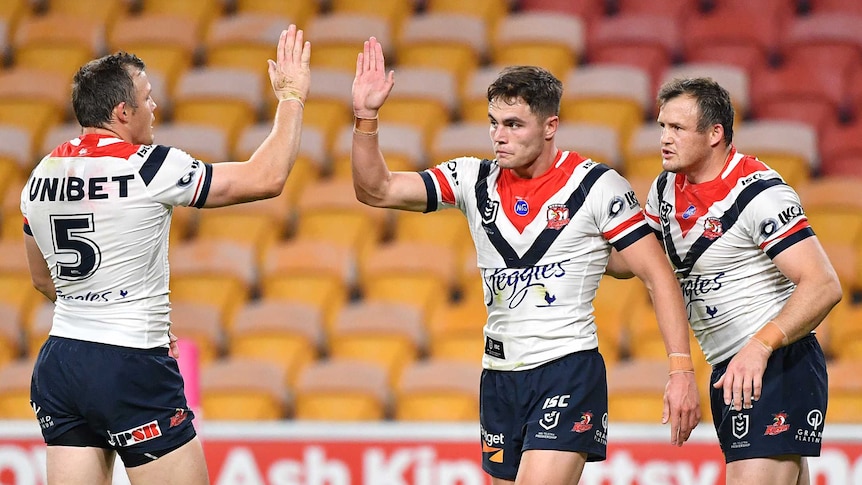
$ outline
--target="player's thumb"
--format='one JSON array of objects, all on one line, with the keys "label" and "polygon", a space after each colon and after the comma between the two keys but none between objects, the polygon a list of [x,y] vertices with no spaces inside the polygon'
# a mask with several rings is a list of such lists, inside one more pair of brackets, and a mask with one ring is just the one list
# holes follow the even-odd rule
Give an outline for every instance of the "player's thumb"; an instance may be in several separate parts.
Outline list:
[{"label": "player's thumb", "polygon": [[725,379],[726,374],[722,374],[722,376],[717,380],[715,384],[713,384],[713,387],[717,389],[722,387]]}]

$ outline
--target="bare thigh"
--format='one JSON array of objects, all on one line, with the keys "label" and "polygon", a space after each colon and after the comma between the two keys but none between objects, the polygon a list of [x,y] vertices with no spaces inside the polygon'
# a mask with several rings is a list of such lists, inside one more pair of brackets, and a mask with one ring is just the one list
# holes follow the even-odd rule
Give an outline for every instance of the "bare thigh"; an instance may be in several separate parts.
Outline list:
[{"label": "bare thigh", "polygon": [[528,450],[523,453],[517,477],[515,482],[496,478],[492,480],[493,485],[530,485],[534,484],[551,485],[577,485],[583,471],[587,454],[555,450]]},{"label": "bare thigh", "polygon": [[132,485],[158,484],[163,485],[208,485],[209,481],[205,459],[200,439],[196,437],[179,448],[149,463],[135,467],[125,469]]},{"label": "bare thigh", "polygon": [[115,454],[112,450],[92,447],[48,446],[46,451],[47,481],[48,485],[81,485],[85,484],[102,485],[110,485],[112,479]]},{"label": "bare thigh", "polygon": [[809,481],[807,476],[808,472],[807,463],[800,455],[781,455],[767,458],[757,458],[735,461],[727,464],[726,485],[746,485],[754,483],[768,483],[778,485],[808,485]]}]

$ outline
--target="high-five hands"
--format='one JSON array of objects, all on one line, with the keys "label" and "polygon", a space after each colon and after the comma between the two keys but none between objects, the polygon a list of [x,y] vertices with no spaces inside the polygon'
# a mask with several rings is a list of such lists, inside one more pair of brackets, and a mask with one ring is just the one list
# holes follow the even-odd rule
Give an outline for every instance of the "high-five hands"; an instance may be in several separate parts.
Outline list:
[{"label": "high-five hands", "polygon": [[279,101],[294,100],[303,105],[307,97],[310,85],[310,71],[309,64],[311,52],[311,43],[303,40],[303,31],[298,29],[292,23],[287,30],[282,31],[278,44],[276,61],[268,60],[268,72],[275,95]]},{"label": "high-five hands", "polygon": [[356,73],[352,89],[354,114],[357,118],[370,119],[376,119],[378,111],[387,98],[394,85],[394,71],[386,72],[382,45],[372,36],[368,41],[364,41],[363,52],[357,56]]}]

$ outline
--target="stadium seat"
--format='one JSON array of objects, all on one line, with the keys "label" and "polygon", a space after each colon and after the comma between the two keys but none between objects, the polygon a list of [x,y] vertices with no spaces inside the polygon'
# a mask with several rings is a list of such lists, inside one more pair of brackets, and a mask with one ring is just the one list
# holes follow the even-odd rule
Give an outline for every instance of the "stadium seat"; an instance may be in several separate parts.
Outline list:
[{"label": "stadium seat", "polygon": [[862,35],[857,27],[862,21],[862,8],[857,12],[814,12],[809,15],[794,17],[789,21],[780,39],[781,53],[784,63],[804,65],[810,69],[810,74],[829,72],[838,77],[845,77],[850,74],[850,70],[858,68],[862,54]]},{"label": "stadium seat", "polygon": [[66,118],[71,106],[69,98],[69,80],[58,74],[37,70],[22,68],[12,68],[0,72],[0,124],[17,126],[27,132],[31,141],[30,153],[34,153],[41,146],[43,134],[51,127]]},{"label": "stadium seat", "polygon": [[[310,126],[317,128],[324,136],[324,147],[328,153],[332,151],[336,144],[339,135],[344,127],[353,125],[352,95],[351,93],[354,74],[343,69],[328,67],[314,68],[314,76],[313,89],[310,90],[303,113],[303,127]],[[356,49],[362,49],[361,41]],[[273,101],[275,96],[269,96]]]},{"label": "stadium seat", "polygon": [[[648,194],[655,177],[651,176],[627,176],[626,178],[635,192],[641,207],[645,207],[647,200]],[[657,175],[660,172],[656,172]]]},{"label": "stadium seat", "polygon": [[147,72],[157,71],[164,77],[167,94],[171,95],[181,74],[191,67],[198,50],[200,39],[196,22],[189,18],[178,15],[156,14],[141,14],[117,19],[107,36],[108,52],[124,51],[134,53],[145,62]]},{"label": "stadium seat", "polygon": [[331,12],[312,17],[305,32],[308,39],[313,39],[314,51],[311,60],[311,64],[314,71],[321,68],[340,69],[352,75],[355,73],[357,57],[363,50],[363,43],[372,36],[376,37],[384,49],[385,56],[392,61],[393,47],[391,41],[393,37],[386,19],[377,16],[357,14],[348,12]]},{"label": "stadium seat", "polygon": [[104,26],[91,18],[78,18],[73,21],[63,14],[50,13],[46,15],[25,17],[19,24],[14,37],[14,58],[16,67],[54,72],[60,75],[68,85],[71,81],[73,76],[82,65],[94,58],[101,56],[104,50]]},{"label": "stadium seat", "polygon": [[628,355],[628,345],[631,341],[628,322],[642,307],[649,306],[647,291],[642,283],[636,279],[618,279],[605,275],[600,281],[596,295],[593,301],[593,310],[599,343],[599,349],[609,367],[624,357]]},{"label": "stadium seat", "polygon": [[365,15],[377,17],[384,19],[392,35],[397,38],[404,23],[413,13],[414,2],[406,2],[402,0],[330,0],[329,4],[331,13]]},{"label": "stadium seat", "polygon": [[3,20],[7,27],[7,32],[14,32],[20,20],[31,13],[31,3],[27,0],[8,0],[0,3],[0,20]]},{"label": "stadium seat", "polygon": [[385,371],[377,365],[367,362],[352,360],[328,359],[326,360],[313,362],[302,371],[295,387],[295,408],[294,419],[316,421],[378,421],[389,417],[391,406],[391,393]]},{"label": "stadium seat", "polygon": [[0,367],[0,419],[13,420],[27,420],[31,422],[34,418],[34,411],[30,404],[30,386],[32,373],[34,366],[34,359],[20,359]]},{"label": "stadium seat", "polygon": [[385,372],[391,386],[397,383],[403,369],[424,355],[426,344],[422,312],[416,307],[402,303],[370,300],[366,299],[346,306],[340,311],[330,332],[327,341],[328,355],[333,358],[348,359],[370,362],[380,366]]},{"label": "stadium seat", "polygon": [[[380,122],[379,127],[378,143],[390,171],[417,171],[427,168],[426,155],[424,144],[423,133],[415,126],[403,123],[387,122]],[[353,126],[349,124],[341,128],[332,152],[332,173],[334,177],[352,181],[351,155],[353,136]]]},{"label": "stadium seat", "polygon": [[826,419],[833,423],[848,423],[858,424],[862,422],[859,411],[862,407],[862,373],[859,372],[860,366],[860,360],[834,360],[828,363],[829,385],[829,403]]},{"label": "stadium seat", "polygon": [[470,2],[466,2],[459,0],[425,0],[425,11],[429,13],[439,13],[443,12],[464,14],[474,16],[486,22],[488,34],[493,38],[496,29],[499,22],[503,20],[509,13],[509,2],[494,0],[474,0]]},{"label": "stadium seat", "polygon": [[[840,126],[834,129],[826,131],[821,138],[819,146],[820,158],[819,174],[826,177],[843,176],[862,178],[862,122],[858,121],[850,124]],[[862,102],[857,106],[862,107]]]},{"label": "stadium seat", "polygon": [[646,121],[635,128],[625,148],[621,173],[627,178],[647,178],[651,180],[658,176],[662,171],[661,142],[661,129],[655,121]]},{"label": "stadium seat", "polygon": [[[117,18],[127,13],[129,5],[127,1],[121,0],[45,0],[44,3],[47,9],[48,15],[59,15],[69,19],[75,18],[76,19],[84,18],[94,21],[99,24],[109,28]],[[73,23],[68,21],[67,25]]]},{"label": "stadium seat", "polygon": [[2,202],[2,211],[0,211],[0,218],[2,218],[2,228],[0,228],[0,240],[9,240],[20,241],[23,233],[23,220],[20,209],[21,192],[25,183],[25,178],[15,173],[10,173],[11,177],[6,182],[6,187]]},{"label": "stadium seat", "polygon": [[[816,329],[816,334],[828,358],[846,362],[859,361],[862,350],[862,306],[855,304],[845,294],[845,299],[833,308],[827,317]],[[843,261],[832,259],[833,266],[838,263],[847,261]],[[847,258],[859,260],[858,254]],[[839,271],[845,269],[836,267]],[[829,257],[834,257],[834,252]],[[844,288],[847,293],[849,288]],[[828,243],[825,247],[831,246]]]},{"label": "stadium seat", "polygon": [[381,240],[388,229],[392,211],[367,206],[357,201],[351,180],[339,179],[322,179],[316,183],[308,185],[297,202],[298,215],[295,237],[302,239],[324,240],[342,245],[361,257]]},{"label": "stadium seat", "polygon": [[[283,0],[233,0],[236,14],[254,13],[270,16],[277,16],[287,19],[301,28],[309,24],[309,21],[321,11],[321,2],[315,1],[309,1],[287,2]],[[283,27],[286,28],[287,24]]]},{"label": "stadium seat", "polygon": [[37,162],[43,157],[49,154],[60,145],[80,136],[82,133],[82,128],[76,121],[72,121],[52,126],[45,134],[42,141],[42,145],[36,153],[31,163]]},{"label": "stadium seat", "polygon": [[17,179],[26,177],[35,165],[36,156],[32,155],[32,144],[29,133],[16,125],[6,124],[0,126],[0,197],[4,196],[11,183]]},{"label": "stadium seat", "polygon": [[142,15],[165,15],[174,16],[186,19],[192,22],[195,34],[198,39],[202,39],[205,35],[212,21],[221,15],[225,3],[219,0],[186,0],[181,2],[177,2],[173,0],[139,0]]},{"label": "stadium seat", "polygon": [[855,2],[844,0],[806,0],[807,6],[812,14],[828,13],[862,14],[862,4]]},{"label": "stadium seat", "polygon": [[621,361],[608,370],[608,417],[611,422],[618,423],[630,423],[634,422],[660,424],[663,410],[663,398],[668,376],[668,366],[666,359],[658,360],[647,360],[631,359],[625,361]]},{"label": "stadium seat", "polygon": [[496,34],[490,44],[491,50],[491,62],[497,66],[520,65],[535,65],[545,68],[560,79],[578,64],[585,51],[585,25],[579,17],[558,12],[521,12],[507,15],[500,20]]},{"label": "stadium seat", "polygon": [[[771,64],[778,58],[778,38],[779,26],[774,17],[767,15],[742,15],[733,11],[724,11],[691,17],[686,24],[685,34],[682,39],[683,57],[686,62],[718,62],[737,65],[750,74],[755,70]],[[733,25],[734,29],[728,29],[727,25]]]},{"label": "stadium seat", "polygon": [[21,317],[17,308],[5,303],[0,302],[0,368],[8,363],[21,357],[22,351],[22,326]]},{"label": "stadium seat", "polygon": [[700,14],[700,9],[702,2],[699,0],[655,0],[648,2],[644,2],[637,0],[616,0],[612,3],[616,7],[612,13],[616,15],[643,14],[659,15],[673,19],[679,25],[684,25],[691,18]]},{"label": "stadium seat", "polygon": [[[303,125],[299,150],[296,160],[286,182],[283,194],[291,208],[297,203],[299,196],[308,184],[317,181],[328,168],[327,152],[323,133],[318,129],[310,125]],[[247,127],[243,130],[235,147],[232,159],[242,161],[248,160],[272,130],[272,123],[268,121]]]},{"label": "stadium seat", "polygon": [[42,346],[46,341],[53,324],[54,308],[54,303],[46,300],[39,303],[35,306],[29,319],[24,322],[24,352],[25,356],[33,359],[37,358],[38,353]]},{"label": "stadium seat", "polygon": [[223,356],[226,345],[221,313],[218,305],[211,302],[190,302],[181,300],[172,302],[171,309],[171,332],[181,339],[193,341],[197,345],[199,364],[201,368],[205,367]]},{"label": "stadium seat", "polygon": [[460,116],[460,122],[470,123],[475,122],[483,124],[487,127],[488,119],[488,109],[489,105],[487,97],[487,91],[489,86],[498,76],[501,69],[497,66],[482,66],[471,73],[461,91]]},{"label": "stadium seat", "polygon": [[450,422],[455,421],[477,422],[479,418],[479,386],[482,369],[480,364],[436,359],[426,359],[406,367],[395,389],[394,419],[398,421]]},{"label": "stadium seat", "polygon": [[592,25],[600,18],[607,14],[606,9],[608,2],[601,0],[521,0],[517,3],[522,11],[533,12],[554,12],[578,16],[588,25]]},{"label": "stadium seat", "polygon": [[458,104],[456,80],[450,72],[441,69],[404,67],[399,69],[395,76],[396,83],[380,113],[380,121],[403,123],[415,127],[421,131],[425,148],[429,148],[437,132],[448,122],[454,120]]},{"label": "stadium seat", "polygon": [[310,304],[298,302],[269,300],[263,299],[246,304],[238,311],[229,339],[229,355],[233,358],[259,359],[276,364],[285,372],[285,385],[292,387],[302,369],[320,357],[325,336],[321,310]]},{"label": "stadium seat", "polygon": [[454,251],[457,267],[461,266],[467,256],[464,250],[467,244],[471,244],[471,236],[469,227],[463,214],[458,210],[442,210],[430,213],[424,213],[404,211],[399,212],[395,220],[392,240],[398,242],[407,242],[428,243],[447,247]]},{"label": "stadium seat", "polygon": [[484,348],[483,328],[487,319],[487,310],[482,300],[470,299],[438,306],[429,316],[426,327],[429,341],[428,346],[429,358],[465,362],[475,365],[481,364]]},{"label": "stadium seat", "polygon": [[279,244],[270,249],[262,269],[260,285],[263,300],[286,300],[312,305],[320,311],[326,328],[331,328],[340,310],[348,300],[355,282],[353,277],[355,270],[354,253],[347,247],[330,241],[295,238]]},{"label": "stadium seat", "polygon": [[481,159],[494,159],[493,143],[490,138],[489,125],[487,114],[488,101],[485,101],[485,116],[483,121],[470,121],[451,123],[442,127],[435,136],[429,150],[430,158],[429,165],[433,166],[462,157],[475,157]]},{"label": "stadium seat", "polygon": [[397,302],[415,305],[426,316],[433,312],[434,308],[449,301],[456,284],[456,261],[455,252],[445,246],[427,243],[403,241],[395,241],[375,247],[370,250],[367,255],[359,257],[359,288],[366,300]]},{"label": "stadium seat", "polygon": [[202,414],[207,420],[256,421],[275,421],[289,416],[290,396],[289,391],[284,385],[285,380],[283,371],[275,364],[259,360],[237,359],[221,359],[201,369],[200,381]]},{"label": "stadium seat", "polygon": [[[588,31],[587,44],[587,57],[589,63],[614,63],[637,67],[649,75],[649,90],[651,91],[666,68],[676,61],[680,55],[679,49],[682,44],[682,37],[679,25],[671,18],[650,13],[637,15],[633,13],[602,18]],[[572,90],[578,90],[577,84],[570,84]]]},{"label": "stadium seat", "polygon": [[735,125],[737,126],[745,120],[750,110],[750,100],[749,75],[742,67],[731,64],[715,62],[691,62],[672,66],[662,75],[662,83],[677,78],[709,77],[717,82],[729,92],[735,112]]},{"label": "stadium seat", "polygon": [[[49,300],[34,288],[30,274],[23,238],[20,231],[18,238],[0,240],[0,303],[4,303],[17,309],[26,329],[32,312],[39,304]],[[19,230],[23,225],[19,220]]]},{"label": "stadium seat", "polygon": [[459,91],[463,92],[471,74],[485,61],[488,55],[489,43],[486,23],[476,17],[458,13],[439,12],[412,16],[406,19],[400,35],[397,40],[397,60],[399,66],[443,69],[453,74]]},{"label": "stadium seat", "polygon": [[621,168],[620,144],[618,133],[615,129],[604,124],[589,122],[561,122],[558,126],[555,139],[559,149],[577,152],[581,156],[617,169]]},{"label": "stadium seat", "polygon": [[802,122],[778,120],[759,120],[746,122],[735,127],[734,136],[734,145],[743,154],[755,156],[769,166],[779,172],[789,185],[797,187],[809,180],[818,170],[819,165],[818,148],[818,135],[812,126]]},{"label": "stadium seat", "polygon": [[175,147],[186,152],[193,157],[208,163],[216,163],[228,160],[230,155],[228,135],[220,129],[209,125],[186,123],[180,122],[176,123],[165,123],[157,126],[154,131],[157,144]]},{"label": "stadium seat", "polygon": [[628,141],[634,129],[638,127],[652,110],[654,97],[649,74],[644,70],[632,65],[611,65],[598,63],[585,66],[571,71],[563,81],[568,88],[564,91],[561,103],[561,118],[571,122],[586,122],[603,124],[612,128],[617,132],[621,150]]},{"label": "stadium seat", "polygon": [[232,152],[243,129],[257,122],[263,106],[263,97],[259,86],[260,82],[257,73],[239,68],[213,68],[189,69],[179,76],[172,98],[173,123],[184,123],[211,126],[222,130],[227,141],[228,151]]},{"label": "stadium seat", "polygon": [[172,302],[184,301],[208,303],[215,302],[219,307],[223,328],[229,329],[235,315],[239,309],[250,297],[257,283],[257,270],[253,248],[232,242],[201,239],[193,239],[171,248],[170,257],[171,279],[170,286]]},{"label": "stadium seat", "polygon": [[824,243],[838,243],[856,245],[862,244],[862,202],[857,198],[849,195],[862,192],[862,180],[844,177],[819,177],[799,186],[797,190],[807,217],[819,240]]}]

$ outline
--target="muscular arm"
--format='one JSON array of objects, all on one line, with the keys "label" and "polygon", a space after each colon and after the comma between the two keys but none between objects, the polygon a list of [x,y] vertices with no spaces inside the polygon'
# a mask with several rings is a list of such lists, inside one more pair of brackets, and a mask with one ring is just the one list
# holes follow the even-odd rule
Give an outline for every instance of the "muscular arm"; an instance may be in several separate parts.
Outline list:
[{"label": "muscular arm", "polygon": [[52,301],[56,301],[56,292],[49,268],[33,236],[25,234],[24,236],[27,259],[33,285],[39,291]]},{"label": "muscular arm", "polygon": [[424,211],[427,206],[427,193],[420,175],[414,172],[390,172],[379,147],[377,118],[379,109],[385,101],[394,85],[394,72],[386,73],[382,47],[373,37],[364,43],[363,52],[358,55],[355,78],[353,84],[353,105],[354,113],[357,118],[353,136],[351,155],[354,187],[357,198],[360,202],[376,207],[392,208],[415,211]]},{"label": "muscular arm", "polygon": [[279,42],[276,62],[269,61],[269,73],[275,95],[279,101],[271,132],[247,162],[228,162],[213,164],[212,184],[204,207],[216,207],[274,197],[280,194],[296,159],[300,143],[303,106],[310,85],[310,44],[303,41],[303,32],[292,25],[282,33]]},{"label": "muscular arm", "polygon": [[[677,281],[657,240],[653,237],[646,236],[617,253],[613,271],[625,273],[630,272],[642,280],[649,292],[654,307],[666,350],[669,356],[673,354],[690,355],[689,324],[681,292]],[[681,446],[688,438],[700,419],[699,397],[693,372],[675,372],[670,374],[665,394],[665,406],[663,422],[671,421],[671,443]]]}]

